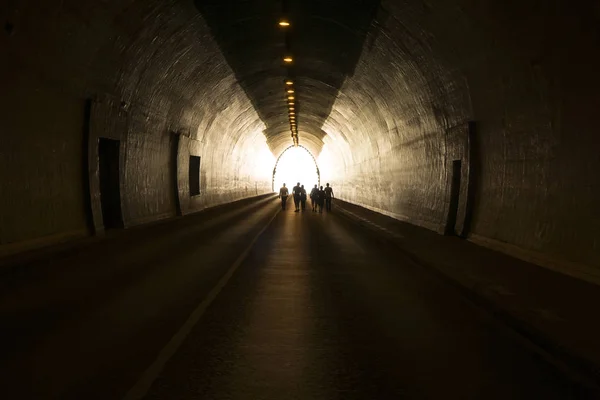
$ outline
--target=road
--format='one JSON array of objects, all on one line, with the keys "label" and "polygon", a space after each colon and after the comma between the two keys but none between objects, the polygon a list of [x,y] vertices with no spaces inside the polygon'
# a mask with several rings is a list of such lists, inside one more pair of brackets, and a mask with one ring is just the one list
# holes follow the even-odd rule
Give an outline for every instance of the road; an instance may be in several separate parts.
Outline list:
[{"label": "road", "polygon": [[[576,387],[503,326],[434,274],[404,257],[397,249],[337,214],[277,212],[274,199],[255,206],[216,212],[130,233],[126,237],[35,264],[19,278],[6,283],[0,305],[4,318],[2,372],[3,399],[122,399],[130,389],[148,399],[462,399],[557,399],[582,398]],[[182,335],[181,328],[195,309],[198,322]],[[183,340],[180,346],[171,345],[177,335]],[[252,246],[248,247],[270,220],[269,224]],[[160,362],[166,348],[173,353]]]},{"label": "road", "polygon": [[389,245],[381,242],[335,214],[295,213],[289,210],[279,214],[255,245],[247,258],[155,381],[146,399],[333,399],[560,399],[577,397],[576,389],[517,340],[501,326],[428,271],[410,262]]}]

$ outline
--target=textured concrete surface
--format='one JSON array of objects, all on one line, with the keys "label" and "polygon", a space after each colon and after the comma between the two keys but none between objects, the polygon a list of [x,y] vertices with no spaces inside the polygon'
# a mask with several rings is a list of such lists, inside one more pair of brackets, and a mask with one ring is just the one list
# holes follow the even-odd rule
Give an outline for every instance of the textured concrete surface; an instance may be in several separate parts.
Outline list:
[{"label": "textured concrete surface", "polygon": [[3,318],[0,339],[0,399],[120,399],[165,344],[184,322],[278,209],[277,201],[271,196],[266,198],[246,200],[178,219],[122,231],[111,231],[106,237],[90,239],[81,244],[12,260],[10,265],[0,264],[0,314]]},{"label": "textured concrete surface", "polygon": [[[121,139],[122,205],[126,225],[130,226],[175,215],[176,208],[173,200],[170,139],[173,133],[180,134],[193,144],[181,149],[202,157],[202,196],[182,202],[188,212],[266,192],[271,190],[271,172],[274,161],[262,132],[264,126],[212,38],[206,25],[190,1],[110,1],[101,3],[69,0],[56,3],[37,1],[11,1],[0,6],[0,16],[5,29],[0,36],[0,85],[3,89],[0,98],[0,235],[1,254],[60,240],[67,237],[86,235],[91,227],[90,208],[87,198],[96,196],[87,183],[88,157],[95,158],[94,141],[99,136]],[[85,112],[90,100],[94,105],[92,114]],[[92,142],[88,152],[87,139]]]},{"label": "textured concrete surface", "polygon": [[600,193],[596,172],[600,167],[596,149],[600,145],[594,109],[600,107],[600,77],[592,71],[600,69],[598,38],[598,6],[592,1],[560,1],[551,3],[499,1],[403,1],[383,0],[366,39],[361,56],[352,76],[345,81],[323,129],[327,134],[319,161],[324,181],[333,181],[340,198],[378,210],[394,217],[437,231],[443,230],[448,203],[449,165],[457,157],[447,143],[452,131],[475,120],[477,141],[472,149],[478,159],[471,237],[479,243],[519,255],[512,246],[530,251],[530,257],[541,262],[552,261],[566,271],[590,266],[581,277],[600,270],[600,212],[596,206]]},{"label": "textured concrete surface", "polygon": [[[88,234],[98,219],[94,210],[94,144],[97,137],[119,137],[122,147],[122,210],[128,227],[269,191],[274,158],[292,142],[284,123],[282,54],[289,51],[297,58],[289,72],[298,82],[298,117],[301,141],[318,159],[323,181],[333,182],[339,197],[435,231],[442,231],[448,215],[452,160],[469,164],[473,203],[461,198],[461,222],[472,241],[550,264],[568,273],[581,269],[600,278],[600,201],[597,111],[600,105],[599,9],[595,0],[540,2],[533,1],[343,0],[234,1],[140,0],[75,1],[14,0],[0,7],[4,29],[0,35],[0,121],[0,255]],[[202,156],[202,196],[187,196],[185,171],[188,155]],[[288,35],[283,34],[275,22],[284,14],[294,22]],[[172,135],[180,136],[178,156],[173,156]],[[474,142],[466,139],[470,120],[475,124]]]},{"label": "textured concrete surface", "polygon": [[582,393],[463,298],[451,287],[402,256],[394,247],[369,236],[367,231],[333,214],[295,213],[291,209],[280,213],[255,245],[249,256],[213,303],[155,383],[146,399],[394,399],[398,398],[419,399],[459,398],[464,399],[563,399],[584,397]]},{"label": "textured concrete surface", "polygon": [[[279,2],[220,0],[196,0],[195,4],[205,19],[235,74],[266,126],[265,133],[270,147],[277,157],[291,144],[286,105],[284,101],[284,79],[290,78],[295,82],[296,117],[300,134],[300,144],[306,147],[316,156],[320,153],[325,133],[322,127],[330,112],[338,92],[347,76],[351,75],[362,50],[363,42],[379,4],[379,0],[366,0],[353,2],[308,0],[286,0]],[[292,22],[289,28],[279,29],[276,24],[283,15]],[[285,54],[291,54],[295,60],[290,66],[283,66],[282,59]]]}]

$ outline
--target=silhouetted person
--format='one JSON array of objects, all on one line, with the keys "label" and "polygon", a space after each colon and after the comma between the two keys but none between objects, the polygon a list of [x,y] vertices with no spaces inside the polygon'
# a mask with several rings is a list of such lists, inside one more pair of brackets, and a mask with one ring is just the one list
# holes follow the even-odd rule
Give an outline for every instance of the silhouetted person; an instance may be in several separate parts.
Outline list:
[{"label": "silhouetted person", "polygon": [[311,191],[310,194],[311,203],[312,207],[312,211],[315,212],[317,208],[318,198],[318,194],[319,190],[316,184],[314,187]]},{"label": "silhouetted person", "polygon": [[318,192],[318,203],[319,213],[322,213],[325,200],[325,191],[323,190],[323,186],[321,186],[319,191]]},{"label": "silhouetted person", "polygon": [[289,193],[285,183],[284,183],[282,187],[280,188],[279,197],[281,200],[282,209],[285,210],[286,208],[286,204],[288,196]]},{"label": "silhouetted person", "polygon": [[301,185],[301,193],[300,198],[301,210],[304,212],[306,207],[307,193],[304,187],[304,185]]},{"label": "silhouetted person", "polygon": [[331,212],[332,200],[334,198],[333,189],[331,188],[329,183],[327,183],[326,186],[325,190],[324,188],[325,198],[326,210]]},{"label": "silhouetted person", "polygon": [[295,207],[295,212],[297,212],[299,211],[299,207],[301,195],[301,191],[300,182],[298,182],[296,186],[294,186],[292,193],[294,201]]}]

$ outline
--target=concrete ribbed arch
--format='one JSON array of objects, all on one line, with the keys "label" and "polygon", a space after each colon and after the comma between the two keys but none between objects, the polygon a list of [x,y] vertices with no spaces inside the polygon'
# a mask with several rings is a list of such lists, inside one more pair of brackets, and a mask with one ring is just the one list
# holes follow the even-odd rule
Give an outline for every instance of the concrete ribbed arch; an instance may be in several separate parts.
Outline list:
[{"label": "concrete ribbed arch", "polygon": [[[0,44],[3,71],[0,84],[11,97],[2,108],[5,134],[1,148],[12,157],[1,157],[0,243],[16,243],[36,238],[86,230],[84,187],[80,170],[85,151],[82,142],[86,100],[94,101],[92,128],[109,137],[117,136],[123,141],[123,200],[131,225],[170,216],[174,209],[169,171],[172,133],[180,135],[182,170],[188,155],[202,156],[203,195],[190,203],[190,211],[270,191],[274,158],[292,144],[284,98],[284,79],[291,74],[297,83],[297,118],[301,143],[317,158],[322,178],[336,186],[335,196],[437,231],[444,224],[448,208],[449,164],[475,152],[472,240],[504,247],[508,245],[571,262],[589,264],[600,271],[599,235],[597,227],[600,200],[597,110],[600,105],[600,53],[598,49],[598,7],[593,0],[522,1],[482,0],[291,0],[284,1],[243,0],[147,0],[65,1],[57,8],[43,0],[9,3],[3,17],[14,29]],[[290,37],[284,37],[276,22],[285,10],[293,25]],[[292,69],[282,68],[281,57],[290,48],[296,60]],[[13,179],[12,171],[19,169],[30,179]],[[185,176],[179,176],[177,184],[185,185]],[[262,173],[261,160],[269,161]]]}]

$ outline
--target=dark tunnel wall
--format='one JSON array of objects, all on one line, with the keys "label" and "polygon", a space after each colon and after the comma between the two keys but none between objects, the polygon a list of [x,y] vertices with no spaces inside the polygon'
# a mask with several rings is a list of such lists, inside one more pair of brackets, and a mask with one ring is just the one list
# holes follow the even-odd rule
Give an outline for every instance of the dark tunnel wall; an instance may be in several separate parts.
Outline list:
[{"label": "dark tunnel wall", "polygon": [[598,281],[600,264],[600,189],[597,173],[600,169],[599,130],[596,115],[600,108],[599,49],[599,9],[590,2],[470,1],[382,1],[354,75],[345,82],[324,128],[326,144],[319,159],[324,181],[333,181],[340,197],[437,231],[444,232],[449,207],[452,160],[462,159],[463,167],[471,165],[471,176],[464,175],[474,196],[467,208],[468,189],[461,191],[462,215],[472,210],[471,240],[580,277]]},{"label": "dark tunnel wall", "polygon": [[[3,2],[0,10],[4,29],[0,35],[0,85],[2,92],[0,110],[0,255],[87,234],[91,228],[102,229],[102,217],[98,215],[99,197],[96,142],[99,136],[121,140],[121,201],[125,227],[176,215],[178,207],[183,214],[214,205],[270,191],[273,160],[262,133],[264,127],[191,2],[183,1],[16,1]],[[201,195],[191,197],[188,186],[188,160],[190,154],[201,156]],[[178,166],[171,162],[174,145],[179,147]]]},{"label": "dark tunnel wall", "polygon": [[[417,0],[345,1],[289,0],[290,18],[299,22],[293,38],[301,142],[317,156],[323,182],[332,182],[339,197],[440,232],[448,230],[453,166],[462,161],[455,231],[476,242],[586,279],[600,281],[600,189],[597,176],[600,166],[597,113],[600,108],[599,9],[595,1]],[[122,200],[125,225],[133,225],[268,191],[275,157],[291,143],[279,91],[284,72],[279,62],[284,46],[278,31],[264,28],[276,19],[279,7],[259,1],[73,1],[11,0],[0,7],[4,30],[0,36],[1,132],[0,141],[0,249],[11,249],[88,233],[88,229],[99,224],[97,182],[93,144],[99,136],[122,140]],[[202,195],[190,198],[186,173],[189,154],[202,156]],[[269,155],[263,129],[275,154]],[[172,162],[174,148],[178,149],[176,167]]]}]

